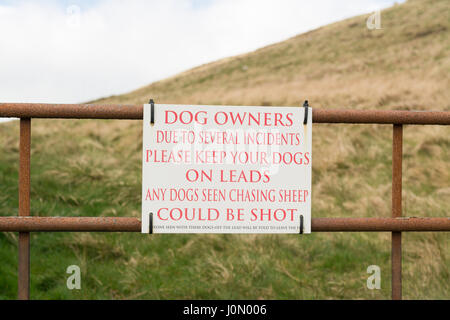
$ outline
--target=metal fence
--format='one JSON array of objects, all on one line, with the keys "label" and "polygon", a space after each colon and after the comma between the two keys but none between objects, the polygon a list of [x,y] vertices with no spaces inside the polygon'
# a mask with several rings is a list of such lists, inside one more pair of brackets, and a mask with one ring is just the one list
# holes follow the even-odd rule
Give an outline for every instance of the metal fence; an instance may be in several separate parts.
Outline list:
[{"label": "metal fence", "polygon": [[[64,118],[87,119],[143,119],[143,105],[107,105],[0,103],[0,117],[20,117],[20,157],[19,180],[19,217],[0,217],[0,231],[19,232],[18,279],[18,299],[29,299],[30,291],[30,232],[54,232],[58,231],[71,232],[141,232],[141,223],[139,219],[127,217],[30,217],[30,156],[31,134],[31,118]],[[402,157],[403,125],[450,125],[450,111],[404,111],[313,109],[313,123],[393,124],[392,173],[392,218],[312,218],[312,232],[391,232],[392,299],[402,299],[402,232],[413,231],[450,231],[450,217],[442,218],[412,218],[402,217]]]}]

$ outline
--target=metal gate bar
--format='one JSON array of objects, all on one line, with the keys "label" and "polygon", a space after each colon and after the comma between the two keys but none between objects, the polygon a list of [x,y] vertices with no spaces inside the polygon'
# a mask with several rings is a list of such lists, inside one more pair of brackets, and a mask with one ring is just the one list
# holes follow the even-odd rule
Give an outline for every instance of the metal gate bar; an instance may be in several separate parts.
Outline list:
[{"label": "metal gate bar", "polygon": [[[23,217],[30,216],[30,161],[31,127],[31,118],[24,118],[20,120],[20,143],[19,147],[20,153],[19,184],[19,216]],[[18,300],[29,300],[30,276],[30,232],[19,232],[18,267]]]},{"label": "metal gate bar", "polygon": [[[58,118],[89,119],[130,119],[143,120],[143,105],[118,105],[106,104],[100,105],[78,104],[43,104],[21,103],[0,103],[0,117],[37,118]],[[356,123],[365,124],[369,123],[376,124],[397,124],[450,125],[450,112],[446,111],[413,111],[391,110],[367,110],[323,109],[313,108],[313,123]]]},{"label": "metal gate bar", "polygon": [[[131,217],[0,217],[0,231],[15,232],[141,232],[141,223],[140,219]],[[375,218],[311,218],[311,230],[314,232],[403,232],[423,232],[450,231],[450,218],[421,218],[417,217],[389,218]]]},{"label": "metal gate bar", "polygon": [[[402,149],[403,129],[402,125],[394,125],[393,130],[392,166],[392,217],[394,218],[402,216]],[[392,289],[392,300],[402,300],[402,276],[401,272],[402,268],[402,249],[401,245],[402,235],[400,231],[392,232],[391,247]]]},{"label": "metal gate bar", "polygon": [[[143,119],[143,105],[120,105],[54,104],[0,103],[0,117],[20,117],[20,158],[19,181],[19,217],[0,217],[0,231],[19,232],[18,291],[18,299],[29,299],[30,267],[30,232],[76,231],[83,232],[141,232],[141,222],[138,218],[116,217],[30,217],[30,155],[31,133],[31,118],[117,119]],[[450,218],[402,218],[402,152],[403,124],[426,125],[450,125],[450,111],[351,110],[321,109],[313,108],[313,123],[393,124],[392,175],[392,218],[313,218],[311,228],[315,232],[392,232],[392,251],[391,256],[392,270],[392,299],[402,299],[401,265],[402,261],[401,248],[401,231],[450,231]]]}]

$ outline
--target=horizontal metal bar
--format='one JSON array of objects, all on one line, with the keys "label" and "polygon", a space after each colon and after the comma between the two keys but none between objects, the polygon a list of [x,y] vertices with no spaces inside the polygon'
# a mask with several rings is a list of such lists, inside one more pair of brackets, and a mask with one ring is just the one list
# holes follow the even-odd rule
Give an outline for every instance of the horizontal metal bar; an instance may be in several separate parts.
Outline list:
[{"label": "horizontal metal bar", "polygon": [[137,232],[141,230],[141,223],[138,218],[124,217],[23,217],[26,219],[19,219],[22,217],[0,217],[0,231],[15,231],[43,232],[50,231],[71,231],[94,232]]},{"label": "horizontal metal bar", "polygon": [[[43,104],[21,103],[0,103],[0,117],[52,118],[101,119],[143,119],[143,105],[123,105],[103,104],[99,105],[79,104]],[[393,124],[409,124],[450,125],[450,111],[413,111],[391,110],[356,110],[334,109],[323,109],[313,108],[313,122],[318,123],[352,123]]]},{"label": "horizontal metal bar", "polygon": [[312,231],[331,232],[382,232],[386,231],[390,232],[415,231],[450,231],[450,218],[448,217],[441,218],[429,217],[425,218],[413,217],[401,217],[397,218],[312,218]]},{"label": "horizontal metal bar", "polygon": [[[141,223],[138,218],[126,217],[0,217],[0,231],[19,232],[44,232],[65,231],[69,232],[73,231],[86,232],[139,232],[141,229]],[[312,232],[381,232],[404,231],[450,231],[450,218],[419,218],[415,217],[409,218],[401,217],[403,218],[312,218]]]},{"label": "horizontal metal bar", "polygon": [[346,109],[313,109],[313,122],[318,123],[344,123],[367,124],[393,124],[426,125],[450,125],[450,111],[414,111],[392,110],[352,110]]},{"label": "horizontal metal bar", "polygon": [[0,103],[0,117],[18,117],[41,118],[71,118],[80,119],[84,118],[89,119],[143,119],[143,105],[116,105],[108,104],[100,105],[78,104],[43,104],[21,103]]}]

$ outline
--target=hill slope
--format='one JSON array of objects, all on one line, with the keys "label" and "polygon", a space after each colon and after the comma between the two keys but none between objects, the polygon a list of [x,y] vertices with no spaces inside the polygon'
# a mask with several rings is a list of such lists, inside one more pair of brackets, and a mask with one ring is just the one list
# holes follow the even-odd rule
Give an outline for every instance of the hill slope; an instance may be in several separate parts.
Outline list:
[{"label": "hill slope", "polygon": [[170,103],[214,104],[247,105],[271,104],[276,105],[299,105],[306,96],[317,107],[388,108],[400,107],[404,108],[450,110],[449,74],[450,70],[449,38],[450,30],[449,18],[450,3],[439,0],[413,0],[383,11],[381,15],[382,30],[370,30],[366,28],[367,15],[338,22],[241,56],[225,59],[190,70],[172,78],[152,84],[125,95],[111,97],[99,101],[142,103],[151,97],[158,101]]},{"label": "hill slope", "polygon": [[[31,281],[33,298],[127,298],[166,299],[173,298],[264,299],[368,298],[385,299],[390,297],[390,234],[374,233],[317,233],[303,237],[292,235],[164,235],[143,236],[139,234],[53,233],[32,235]],[[411,0],[381,12],[383,30],[369,30],[364,26],[368,15],[335,23],[251,53],[205,65],[123,95],[102,99],[95,102],[126,103],[146,103],[150,97],[161,103],[256,105],[298,105],[307,98],[313,107],[338,108],[450,110],[450,43],[449,2],[445,0]],[[32,161],[32,214],[42,216],[140,216],[141,121],[33,120]],[[391,166],[391,127],[370,125],[314,125],[313,217],[366,216],[390,217]],[[405,127],[404,138],[404,216],[447,216],[450,208],[450,131],[448,127],[428,126]],[[404,234],[403,286],[405,299],[450,298],[450,235],[442,233]],[[17,215],[18,123],[0,125],[0,215]],[[16,298],[17,234],[0,233],[0,298]],[[82,290],[70,291],[65,288],[66,268],[73,263],[82,268]],[[380,265],[382,272],[382,290],[366,290],[367,266]]]}]

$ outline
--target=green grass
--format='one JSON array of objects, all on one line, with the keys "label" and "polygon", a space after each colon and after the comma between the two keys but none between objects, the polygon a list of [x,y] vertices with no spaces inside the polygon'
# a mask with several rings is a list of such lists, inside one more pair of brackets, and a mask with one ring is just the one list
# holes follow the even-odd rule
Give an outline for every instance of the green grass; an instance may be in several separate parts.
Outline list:
[{"label": "green grass", "polygon": [[[375,299],[390,299],[390,233],[315,233],[306,236],[286,235],[150,235],[118,233],[33,233],[31,237],[31,298],[36,299]],[[308,98],[314,107],[329,108],[450,110],[449,81],[450,61],[448,1],[407,1],[382,12],[383,30],[369,32],[365,27],[366,16],[357,17],[327,26],[251,53],[199,67],[169,79],[155,83],[125,95],[101,99],[99,103],[146,103],[151,96],[161,103],[263,105],[299,105],[302,99]],[[31,215],[36,216],[140,216],[142,121],[94,120],[47,120],[33,119],[32,124],[31,191]],[[312,217],[390,217],[392,127],[385,125],[318,125],[314,126],[313,194]],[[448,216],[450,208],[450,128],[441,126],[408,126],[404,128],[403,216]],[[406,299],[450,299],[450,233],[406,233],[403,237],[403,294]],[[16,216],[18,208],[18,121],[0,125],[0,216]],[[14,299],[17,295],[17,233],[2,232],[0,236],[0,299]],[[82,290],[67,290],[65,269],[72,264],[80,266],[82,273]],[[378,265],[381,269],[381,290],[367,290],[368,265]]]},{"label": "green grass", "polygon": [[[31,241],[31,292],[34,299],[127,299],[136,298],[169,299],[315,299],[319,298],[352,299],[366,298],[387,299],[390,295],[390,238],[388,233],[314,233],[308,236],[284,235],[162,235],[83,233],[33,233]],[[32,216],[140,216],[140,144],[139,137],[141,121],[34,120],[32,143]],[[349,130],[362,130],[355,138],[343,140],[346,156],[315,176],[313,188],[314,199],[313,216],[389,216],[390,184],[390,127],[377,127],[377,136],[365,133],[368,129],[363,126],[335,126],[347,135]],[[404,269],[407,276],[412,269],[414,278],[404,277],[405,298],[446,298],[448,294],[449,262],[448,235],[418,235],[407,236]],[[17,215],[17,148],[4,139],[17,135],[18,122],[0,126],[2,156],[0,160],[2,207],[3,215]],[[17,233],[1,233],[0,237],[1,251],[0,278],[1,297],[11,299],[16,297]],[[382,272],[382,290],[366,290],[366,268],[372,264],[380,265]],[[82,289],[70,291],[66,287],[66,268],[73,264],[80,265],[82,272]],[[431,188],[419,197],[427,199],[435,194],[437,180],[422,185],[419,191]],[[435,207],[442,208],[442,213],[430,211],[430,215],[444,215],[449,203],[436,199]],[[424,163],[433,161],[429,154],[417,152],[414,158]],[[316,162],[327,148],[326,143],[315,148]],[[318,126],[315,130],[317,137],[330,126]],[[425,138],[446,145],[440,138]],[[59,135],[48,135],[49,127]],[[84,133],[74,136],[74,128]],[[450,161],[447,152],[443,162]],[[427,250],[420,251],[425,242]],[[107,154],[106,161],[98,160]],[[419,204],[419,208],[425,208],[426,204]],[[351,149],[355,144],[358,151]],[[412,141],[405,139],[407,145]]]}]

